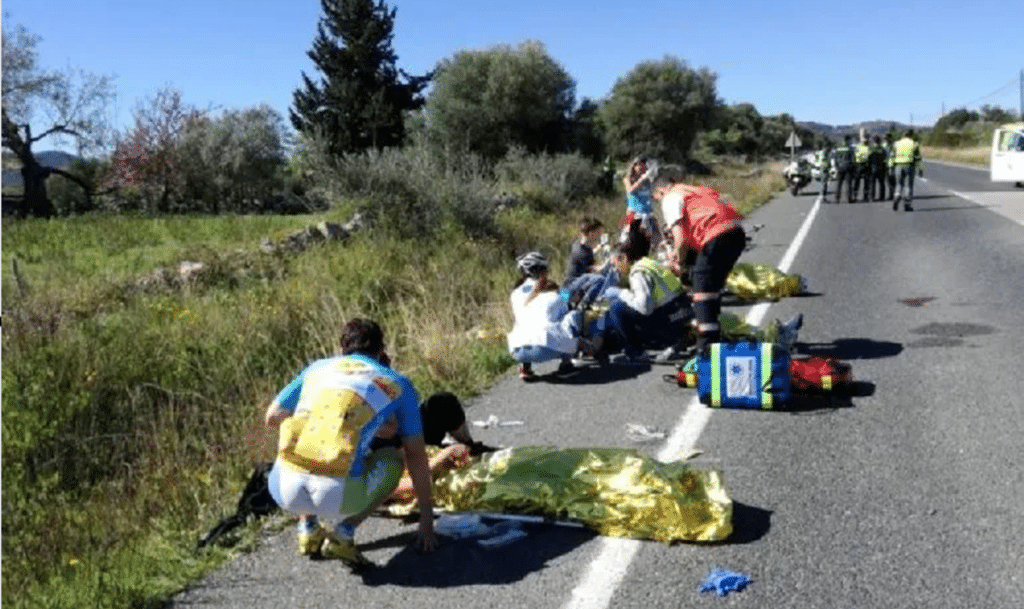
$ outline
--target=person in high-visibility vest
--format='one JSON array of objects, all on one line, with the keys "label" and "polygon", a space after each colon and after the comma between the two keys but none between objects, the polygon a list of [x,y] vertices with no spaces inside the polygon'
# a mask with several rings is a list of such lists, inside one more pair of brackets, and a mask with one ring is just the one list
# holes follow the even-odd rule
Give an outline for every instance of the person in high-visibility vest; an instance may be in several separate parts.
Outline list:
[{"label": "person in high-visibility vest", "polygon": [[671,270],[648,255],[648,243],[639,244],[633,239],[628,239],[616,248],[613,263],[620,276],[628,279],[628,288],[612,286],[605,289],[603,296],[610,299],[607,317],[608,327],[623,347],[622,363],[645,363],[651,361],[644,350],[649,347],[667,350],[658,355],[665,361],[677,359],[683,349],[682,339],[686,323],[691,317],[680,279]]},{"label": "person in high-visibility vest", "polygon": [[721,308],[721,296],[727,277],[746,246],[746,235],[741,223],[742,214],[723,200],[719,192],[709,186],[697,186],[681,183],[670,176],[659,176],[654,183],[653,196],[662,208],[663,220],[671,232],[673,245],[668,264],[682,277],[692,252],[692,292],[693,310],[697,325],[697,352],[707,345],[721,340],[720,314]]},{"label": "person in high-visibility vest", "polygon": [[[840,203],[843,189],[844,182],[846,185],[846,193],[847,203],[851,203],[854,178],[854,156],[851,136],[845,135],[843,144],[835,148],[832,157],[832,161],[836,168],[837,173],[836,194],[836,203]],[[826,197],[823,202],[828,202]]]},{"label": "person in high-visibility vest", "polygon": [[899,204],[903,201],[905,211],[912,211],[913,185],[915,173],[923,175],[922,159],[919,145],[914,136],[914,131],[910,128],[902,138],[894,143],[893,163],[898,179],[898,187],[896,195],[893,201],[893,211],[898,210]]},{"label": "person in high-visibility vest", "polygon": [[817,155],[817,163],[820,171],[822,186],[821,197],[823,201],[828,197],[828,183],[832,166],[833,146],[831,139],[826,139],[824,147]]},{"label": "person in high-visibility vest", "polygon": [[870,169],[868,164],[870,149],[867,140],[862,140],[854,149],[854,155],[855,173],[853,181],[853,186],[852,201],[867,201],[869,192],[869,183]]},{"label": "person in high-visibility vest", "polygon": [[887,171],[888,193],[888,200],[893,200],[895,197],[896,178],[894,166],[894,140],[891,132],[885,135],[885,144]]}]

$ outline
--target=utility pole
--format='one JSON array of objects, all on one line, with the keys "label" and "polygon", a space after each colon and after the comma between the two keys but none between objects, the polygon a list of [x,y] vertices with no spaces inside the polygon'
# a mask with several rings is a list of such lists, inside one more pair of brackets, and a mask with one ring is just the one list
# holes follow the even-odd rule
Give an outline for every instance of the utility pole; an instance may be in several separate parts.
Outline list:
[{"label": "utility pole", "polygon": [[1024,70],[1021,70],[1020,75],[1020,119],[1024,122]]}]

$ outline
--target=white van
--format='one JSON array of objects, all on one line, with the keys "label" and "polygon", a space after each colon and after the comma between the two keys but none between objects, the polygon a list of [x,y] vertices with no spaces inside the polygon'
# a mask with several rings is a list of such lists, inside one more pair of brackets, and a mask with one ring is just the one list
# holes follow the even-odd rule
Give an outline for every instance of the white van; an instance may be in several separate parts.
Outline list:
[{"label": "white van", "polygon": [[1024,123],[1014,123],[1001,126],[994,131],[991,153],[990,166],[991,181],[999,182],[1014,182],[1018,186],[1024,186]]}]

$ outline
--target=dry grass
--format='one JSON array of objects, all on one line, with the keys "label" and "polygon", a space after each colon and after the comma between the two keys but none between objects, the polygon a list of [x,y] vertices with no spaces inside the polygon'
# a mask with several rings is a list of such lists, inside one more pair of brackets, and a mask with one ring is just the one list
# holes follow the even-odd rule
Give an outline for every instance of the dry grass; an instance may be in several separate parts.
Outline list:
[{"label": "dry grass", "polygon": [[960,148],[955,148],[924,146],[921,147],[922,156],[927,160],[947,161],[972,165],[983,167],[988,167],[990,163],[991,148],[987,145],[983,146],[979,146]]}]

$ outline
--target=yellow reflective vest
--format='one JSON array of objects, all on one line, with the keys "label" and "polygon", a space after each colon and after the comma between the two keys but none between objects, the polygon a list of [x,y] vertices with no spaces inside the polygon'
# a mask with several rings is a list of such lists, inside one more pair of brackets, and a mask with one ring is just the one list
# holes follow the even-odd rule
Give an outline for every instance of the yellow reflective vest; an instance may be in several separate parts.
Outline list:
[{"label": "yellow reflective vest", "polygon": [[921,161],[920,149],[918,143],[909,137],[905,137],[895,142],[893,153],[893,164],[898,165],[918,165]]},{"label": "yellow reflective vest", "polygon": [[638,269],[652,279],[652,294],[655,308],[659,307],[674,299],[681,293],[682,287],[679,278],[669,269],[650,257],[644,257],[634,263],[631,273],[636,272]]},{"label": "yellow reflective vest", "polygon": [[855,163],[860,164],[864,164],[867,162],[870,151],[870,147],[866,144],[861,144],[855,147]]}]

